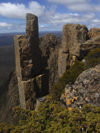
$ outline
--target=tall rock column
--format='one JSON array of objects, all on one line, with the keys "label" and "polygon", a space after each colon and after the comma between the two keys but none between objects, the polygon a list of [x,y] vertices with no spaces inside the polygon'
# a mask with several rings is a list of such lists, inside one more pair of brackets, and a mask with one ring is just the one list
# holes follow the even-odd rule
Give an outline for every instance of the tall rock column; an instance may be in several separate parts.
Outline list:
[{"label": "tall rock column", "polygon": [[19,91],[19,95],[21,107],[26,109],[32,109],[34,108],[34,104],[36,100],[36,87],[35,89],[36,79],[37,79],[36,76],[38,76],[40,73],[40,54],[39,45],[38,28],[38,19],[35,15],[29,14],[27,14],[26,19],[26,35],[16,35],[14,38],[15,51],[16,63],[16,73],[18,81]]},{"label": "tall rock column", "polygon": [[68,68],[73,64],[79,55],[80,53],[80,47],[81,43],[85,42],[88,38],[88,30],[86,26],[85,25],[73,24],[66,24],[68,25],[64,25],[63,29],[62,42],[62,46],[60,50],[59,51],[58,67],[59,76],[63,76],[62,75],[66,70]]},{"label": "tall rock column", "polygon": [[26,16],[26,36],[28,43],[29,46],[31,50],[32,58],[32,63],[33,65],[32,70],[32,74],[35,76],[39,75],[39,74],[41,71],[40,63],[41,65],[40,61],[41,63],[41,52],[39,48],[39,42],[38,27],[38,20],[37,16],[36,16],[32,14],[28,13]]}]

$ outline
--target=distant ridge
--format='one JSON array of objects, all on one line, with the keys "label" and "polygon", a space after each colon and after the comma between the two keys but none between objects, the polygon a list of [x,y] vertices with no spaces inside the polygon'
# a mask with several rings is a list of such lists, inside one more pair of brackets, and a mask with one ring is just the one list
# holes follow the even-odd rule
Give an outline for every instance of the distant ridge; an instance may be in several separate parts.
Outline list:
[{"label": "distant ridge", "polygon": [[[26,34],[23,32],[17,32],[15,33],[0,33],[0,46],[4,45],[2,46],[7,45],[13,45],[13,41],[14,35],[19,34]],[[48,33],[54,34],[56,36],[60,38],[61,38],[62,34],[62,32],[60,31],[41,31],[43,32],[39,32],[39,37],[40,37]]]}]

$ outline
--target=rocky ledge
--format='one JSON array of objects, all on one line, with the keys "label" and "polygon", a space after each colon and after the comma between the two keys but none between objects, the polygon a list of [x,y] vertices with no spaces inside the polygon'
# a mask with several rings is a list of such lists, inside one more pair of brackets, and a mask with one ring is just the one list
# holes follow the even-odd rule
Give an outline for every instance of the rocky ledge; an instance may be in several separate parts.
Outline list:
[{"label": "rocky ledge", "polygon": [[97,105],[95,106],[100,106],[100,65],[98,65],[85,71],[81,73],[77,79],[76,80],[74,84],[72,85],[67,84],[65,88],[65,92],[61,97],[61,101],[63,101],[69,109],[70,108],[77,107],[81,108],[83,104],[87,103],[88,104]]}]

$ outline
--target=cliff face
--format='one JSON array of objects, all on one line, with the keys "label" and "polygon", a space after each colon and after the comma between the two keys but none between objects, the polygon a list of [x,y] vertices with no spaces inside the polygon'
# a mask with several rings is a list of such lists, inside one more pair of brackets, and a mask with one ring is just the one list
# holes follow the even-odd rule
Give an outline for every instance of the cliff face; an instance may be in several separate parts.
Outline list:
[{"label": "cliff face", "polygon": [[[38,19],[35,15],[27,14],[26,21],[26,35],[16,35],[14,38],[15,55],[16,63],[16,72],[11,75],[7,83],[6,88],[4,92],[0,97],[0,121],[11,121],[12,117],[12,108],[15,106],[20,104],[22,108],[32,110],[35,108],[36,101],[42,97],[49,93],[50,88],[55,84],[65,71],[69,69],[75,62],[77,60],[82,60],[87,53],[96,48],[100,48],[100,34],[99,29],[91,29],[89,32],[86,26],[77,24],[68,24],[63,27],[62,43],[55,36],[49,33],[45,35],[39,39],[38,32]],[[61,97],[61,100],[65,103],[67,107],[81,107],[84,103],[88,103],[100,106],[100,65],[85,71],[79,76],[73,85],[66,85],[65,92]]]},{"label": "cliff face", "polygon": [[41,65],[43,67],[43,71],[46,75],[46,71],[48,74],[47,73],[48,78],[48,82],[49,86],[48,85],[49,89],[50,89],[53,84],[58,80],[58,52],[60,45],[61,42],[56,38],[57,37],[51,34],[47,34],[45,35],[44,36],[40,38],[40,48],[42,52],[42,56]]},{"label": "cliff face", "polygon": [[79,56],[80,54],[80,45],[88,39],[88,30],[86,26],[77,24],[66,24],[68,25],[64,25],[63,29],[62,42],[62,46],[60,50],[59,51],[59,63],[58,61],[59,65],[58,69],[59,73],[59,76],[61,76],[65,71],[67,69],[72,65]]},{"label": "cliff face", "polygon": [[62,43],[53,35],[49,34],[45,35],[39,39],[38,32],[38,19],[35,15],[29,14],[27,14],[26,19],[26,34],[24,35],[16,35],[14,39],[15,50],[16,64],[16,73],[18,82],[19,94],[20,103],[22,108],[29,109],[34,109],[34,106],[37,98],[41,97],[47,94],[52,86],[52,85],[58,81],[59,77],[61,77],[63,73],[73,65],[76,60],[81,60],[89,51],[94,49],[100,46],[99,39],[100,41],[100,36],[96,37],[97,29],[88,31],[87,27],[83,25],[75,24],[68,24],[63,27]]},{"label": "cliff face", "polygon": [[58,48],[59,42],[57,38],[53,35],[48,34],[40,38],[40,40],[39,41],[38,32],[38,19],[35,15],[29,14],[27,14],[26,19],[26,34],[24,35],[16,35],[14,39],[15,50],[16,64],[16,71],[18,82],[19,91],[19,95],[21,107],[29,109],[34,109],[34,105],[36,101],[37,98],[46,95],[49,91],[50,87],[57,81],[58,77],[58,62],[57,64],[58,58]]},{"label": "cliff face", "polygon": [[11,73],[8,79],[8,80],[5,85],[5,90],[1,96],[0,94],[0,122],[4,121],[5,122],[11,122],[12,120],[12,112],[14,111],[12,111],[14,107],[20,104],[19,99],[18,85],[17,76],[16,78],[16,73],[14,72],[15,73]]}]

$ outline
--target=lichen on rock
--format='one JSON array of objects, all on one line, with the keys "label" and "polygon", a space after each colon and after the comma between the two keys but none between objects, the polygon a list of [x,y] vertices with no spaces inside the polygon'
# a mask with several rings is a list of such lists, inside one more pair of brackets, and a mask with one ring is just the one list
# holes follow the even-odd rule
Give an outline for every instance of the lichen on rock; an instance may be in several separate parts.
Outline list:
[{"label": "lichen on rock", "polygon": [[[65,103],[67,107],[80,107],[84,105],[85,104],[91,104],[96,106],[100,106],[100,65],[98,65],[94,67],[89,69],[82,72],[76,80],[74,84],[70,85],[67,84],[65,88],[65,93],[61,96],[61,100]],[[68,100],[70,99],[70,104],[67,104],[69,103],[65,101],[69,101]]]}]

